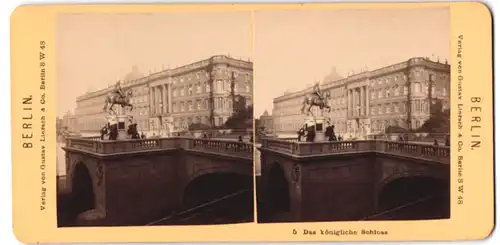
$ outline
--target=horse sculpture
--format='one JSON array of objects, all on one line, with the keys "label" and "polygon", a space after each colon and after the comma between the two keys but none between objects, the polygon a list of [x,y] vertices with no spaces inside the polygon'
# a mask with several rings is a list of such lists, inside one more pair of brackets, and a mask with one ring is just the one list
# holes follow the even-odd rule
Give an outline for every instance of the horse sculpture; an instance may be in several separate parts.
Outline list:
[{"label": "horse sculpture", "polygon": [[[123,97],[117,93],[113,92],[109,93],[106,97],[105,99],[105,103],[103,109],[103,111],[110,111],[116,114],[116,113],[113,109],[114,104],[121,105],[122,108],[126,107],[130,107],[130,111],[132,111],[133,107],[133,106],[130,102],[130,100],[132,96],[132,90],[128,90]],[[111,105],[108,109],[109,104],[111,104]]]},{"label": "horse sculpture", "polygon": [[[329,92],[325,92],[321,97],[314,93],[310,94],[307,94],[303,101],[303,105],[301,109],[301,112],[310,115],[312,114],[311,109],[314,105],[320,108],[320,110],[328,109],[328,113],[329,112],[331,111],[331,107],[327,104],[327,100],[330,99],[330,94]],[[306,109],[307,106],[307,111]]]}]

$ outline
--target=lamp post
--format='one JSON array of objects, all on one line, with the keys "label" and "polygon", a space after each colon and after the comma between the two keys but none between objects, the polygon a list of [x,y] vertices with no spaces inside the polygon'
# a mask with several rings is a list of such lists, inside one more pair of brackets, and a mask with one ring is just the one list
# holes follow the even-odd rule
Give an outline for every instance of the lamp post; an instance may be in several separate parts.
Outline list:
[{"label": "lamp post", "polygon": [[159,136],[161,136],[163,128],[162,118],[163,104],[161,103],[159,104],[160,112],[158,116],[159,120]]}]

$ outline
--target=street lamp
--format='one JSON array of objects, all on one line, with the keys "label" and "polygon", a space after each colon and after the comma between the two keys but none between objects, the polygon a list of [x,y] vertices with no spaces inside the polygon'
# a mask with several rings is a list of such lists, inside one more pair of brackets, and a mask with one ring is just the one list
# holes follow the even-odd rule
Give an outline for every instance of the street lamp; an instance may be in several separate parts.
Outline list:
[{"label": "street lamp", "polygon": [[159,120],[159,135],[161,136],[163,128],[162,117],[163,108],[163,104],[161,103],[159,103],[160,112],[158,116]]}]

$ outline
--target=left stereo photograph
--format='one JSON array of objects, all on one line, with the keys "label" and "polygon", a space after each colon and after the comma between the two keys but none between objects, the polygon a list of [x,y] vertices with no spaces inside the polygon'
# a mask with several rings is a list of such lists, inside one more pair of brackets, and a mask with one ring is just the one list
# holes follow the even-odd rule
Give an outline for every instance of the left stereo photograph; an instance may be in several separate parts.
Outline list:
[{"label": "left stereo photograph", "polygon": [[194,225],[232,224],[254,222],[253,109],[252,21],[250,12],[172,12],[157,14],[60,14],[57,18],[56,32],[57,84],[57,227],[102,226]]}]

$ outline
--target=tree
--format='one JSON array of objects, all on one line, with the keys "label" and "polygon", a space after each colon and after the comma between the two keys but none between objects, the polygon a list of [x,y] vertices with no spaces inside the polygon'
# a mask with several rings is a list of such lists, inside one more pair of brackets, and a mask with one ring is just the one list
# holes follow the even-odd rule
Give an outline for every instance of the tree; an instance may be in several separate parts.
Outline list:
[{"label": "tree", "polygon": [[385,132],[386,133],[408,133],[408,130],[405,128],[403,128],[399,126],[390,125],[386,127]]},{"label": "tree", "polygon": [[421,127],[417,129],[417,132],[438,133],[450,133],[450,109],[443,109],[441,100],[437,100],[431,108],[431,114],[429,119],[425,121]]},{"label": "tree", "polygon": [[253,106],[251,105],[247,106],[246,98],[240,95],[236,95],[233,106],[233,112],[232,116],[228,118],[228,119],[223,126],[224,128],[237,129],[244,129],[253,127]]},{"label": "tree", "polygon": [[196,130],[205,130],[210,129],[210,125],[199,123],[190,123],[192,124],[188,125],[188,129],[189,131]]}]

